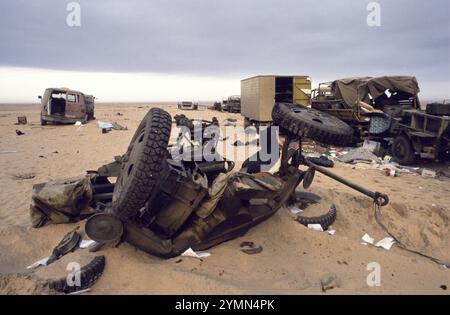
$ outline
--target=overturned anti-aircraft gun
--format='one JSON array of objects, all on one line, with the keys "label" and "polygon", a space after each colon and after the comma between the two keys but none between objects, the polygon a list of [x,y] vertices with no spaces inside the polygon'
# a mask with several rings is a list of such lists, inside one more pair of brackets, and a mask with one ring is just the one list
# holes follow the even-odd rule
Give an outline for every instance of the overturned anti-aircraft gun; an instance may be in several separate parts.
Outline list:
[{"label": "overturned anti-aircraft gun", "polygon": [[[381,193],[369,191],[345,180],[306,160],[301,152],[301,141],[303,137],[318,141],[326,144],[345,145],[352,141],[353,131],[348,125],[330,115],[314,110],[280,102],[273,108],[273,120],[286,135],[281,154],[281,167],[275,174],[263,173],[250,174],[245,172],[230,172],[235,165],[230,161],[176,161],[169,155],[168,146],[172,122],[171,116],[164,110],[157,108],[152,108],[143,119],[133,137],[126,153],[122,158],[121,167],[112,195],[112,202],[104,211],[91,217],[86,223],[85,229],[89,237],[101,244],[125,241],[150,254],[167,258],[182,254],[186,249],[203,250],[246,233],[249,229],[271,216],[284,205],[301,182],[306,190],[311,184],[317,170],[369,196],[379,205],[388,204],[388,197]],[[188,120],[177,117],[177,124],[190,124]],[[290,149],[291,141],[299,141],[298,149]],[[309,167],[306,171],[299,169],[301,163]],[[108,201],[108,194],[102,193],[104,203]],[[97,180],[97,188],[101,186],[104,179]],[[108,186],[108,182],[103,182],[103,186]],[[253,202],[263,200],[267,202]],[[213,121],[209,125],[217,123]]]}]

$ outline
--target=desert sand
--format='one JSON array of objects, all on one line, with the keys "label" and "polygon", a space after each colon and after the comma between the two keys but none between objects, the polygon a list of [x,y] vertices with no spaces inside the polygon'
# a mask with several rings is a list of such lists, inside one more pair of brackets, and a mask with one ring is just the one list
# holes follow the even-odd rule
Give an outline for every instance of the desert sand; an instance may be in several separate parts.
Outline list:
[{"label": "desert sand", "polygon": [[[69,230],[82,223],[63,225],[49,225],[39,229],[32,229],[28,215],[33,184],[81,175],[113,160],[114,156],[124,153],[137,125],[148,110],[148,105],[101,104],[96,107],[97,120],[116,122],[128,127],[128,131],[113,131],[103,135],[94,120],[81,127],[56,125],[39,126],[39,105],[0,105],[0,294],[50,294],[45,284],[50,279],[65,277],[67,264],[74,261],[84,265],[95,255],[102,254],[106,256],[106,267],[103,275],[87,294],[449,294],[444,288],[450,284],[450,270],[420,256],[404,251],[395,245],[389,250],[361,244],[361,238],[366,232],[377,241],[387,236],[374,220],[372,203],[370,199],[320,174],[308,190],[323,197],[321,204],[310,206],[312,212],[327,208],[333,203],[337,206],[337,219],[333,226],[336,231],[334,235],[309,229],[296,222],[288,209],[282,208],[271,218],[252,229],[244,236],[209,249],[211,256],[201,260],[188,257],[178,257],[166,260],[153,257],[124,242],[117,248],[107,248],[96,254],[85,250],[78,250],[65,256],[53,264],[26,271],[26,266],[50,254],[53,248]],[[387,177],[383,171],[354,169],[348,165],[337,163],[333,171],[369,188],[389,194],[391,203],[383,209],[383,223],[403,242],[410,247],[450,263],[450,181],[445,178],[424,178],[419,175],[402,174],[398,177]],[[221,121],[228,117],[236,118],[241,126],[244,120],[240,115],[206,111],[183,111],[191,118],[210,118],[214,115]],[[367,265],[372,262],[380,263],[381,270],[381,286],[367,286]],[[241,241],[251,241],[263,246],[263,253],[249,256],[238,249]],[[341,283],[337,288],[322,293],[321,280],[330,273],[335,274]],[[28,125],[14,126],[18,115],[27,115]],[[180,112],[174,105],[163,105],[172,115]],[[16,136],[15,129],[25,132],[23,136]],[[84,239],[88,238],[81,229]]]}]

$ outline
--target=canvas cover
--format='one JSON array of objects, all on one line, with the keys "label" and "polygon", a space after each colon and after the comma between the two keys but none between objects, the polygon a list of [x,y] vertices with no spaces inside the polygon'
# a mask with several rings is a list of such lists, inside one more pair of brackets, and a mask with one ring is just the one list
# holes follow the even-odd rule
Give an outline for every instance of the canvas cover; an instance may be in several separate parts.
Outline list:
[{"label": "canvas cover", "polygon": [[371,102],[369,95],[370,94],[374,100],[384,94],[388,88],[391,92],[401,92],[413,95],[417,95],[420,90],[416,78],[412,76],[383,76],[381,77],[361,77],[349,78],[337,80],[332,83],[332,89],[336,97],[343,100],[345,104],[348,108],[354,108],[359,101],[362,101],[370,104]]}]

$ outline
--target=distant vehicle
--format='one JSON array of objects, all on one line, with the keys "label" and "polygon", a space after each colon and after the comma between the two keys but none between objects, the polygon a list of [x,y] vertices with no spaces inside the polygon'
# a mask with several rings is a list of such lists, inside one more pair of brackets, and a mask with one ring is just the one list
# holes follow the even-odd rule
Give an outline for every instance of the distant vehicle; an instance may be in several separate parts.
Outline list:
[{"label": "distant vehicle", "polygon": [[81,92],[64,88],[49,88],[45,90],[44,95],[38,97],[41,101],[41,125],[45,125],[49,122],[55,123],[70,124],[74,123],[78,121],[86,122],[89,120],[94,119],[94,103],[95,97],[91,95],[87,95]]},{"label": "distant vehicle", "polygon": [[257,128],[261,125],[270,125],[272,122],[272,109],[276,103],[290,103],[305,107],[310,105],[311,87],[311,80],[309,76],[261,75],[241,80],[241,115],[245,117],[245,126],[255,125]]},{"label": "distant vehicle", "polygon": [[239,95],[232,95],[234,96],[230,96],[225,100],[224,98],[223,103],[223,110],[227,111],[230,113],[240,113],[241,111],[241,99]]},{"label": "distant vehicle", "polygon": [[191,101],[183,101],[178,103],[178,109],[187,110],[185,109],[196,110],[198,109],[198,103],[195,103]]},{"label": "distant vehicle", "polygon": [[415,161],[417,157],[443,160],[448,159],[450,148],[450,104],[428,104],[426,111],[421,110],[418,94],[420,90],[416,78],[412,76],[385,76],[375,78],[369,77],[347,78],[319,84],[318,88],[312,91],[312,108],[325,112],[339,118],[353,127],[355,134],[355,143],[368,139],[379,141],[385,149],[390,149],[395,160],[401,164],[408,165]]}]

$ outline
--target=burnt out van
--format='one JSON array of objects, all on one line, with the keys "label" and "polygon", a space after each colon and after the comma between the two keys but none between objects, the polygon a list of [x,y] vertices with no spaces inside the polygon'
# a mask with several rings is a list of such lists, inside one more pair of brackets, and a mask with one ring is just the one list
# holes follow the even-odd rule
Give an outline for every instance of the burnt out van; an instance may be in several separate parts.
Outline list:
[{"label": "burnt out van", "polygon": [[38,96],[41,101],[41,124],[45,125],[50,122],[53,123],[71,124],[79,121],[86,122],[89,120],[94,119],[94,96],[84,94],[84,93],[66,88],[47,88],[43,96]]}]

